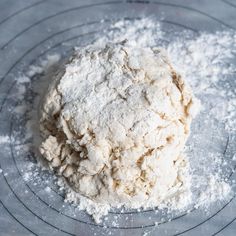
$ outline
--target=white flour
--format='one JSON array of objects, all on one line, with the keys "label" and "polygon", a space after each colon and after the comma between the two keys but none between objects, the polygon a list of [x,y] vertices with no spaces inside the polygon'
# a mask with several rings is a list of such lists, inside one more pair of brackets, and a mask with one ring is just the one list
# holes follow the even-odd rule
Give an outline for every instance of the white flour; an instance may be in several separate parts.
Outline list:
[{"label": "white flour", "polygon": [[[143,19],[132,21],[124,20],[114,23],[111,30],[106,31],[99,35],[96,44],[100,45],[110,41],[121,41],[125,39],[129,39],[129,43],[133,46],[137,45],[142,46],[153,46],[157,45],[166,48],[170,58],[182,73],[184,73],[187,81],[192,87],[195,93],[201,101],[202,106],[198,121],[195,122],[187,151],[190,157],[190,163],[192,171],[191,175],[194,188],[193,191],[192,205],[198,206],[206,206],[213,202],[227,198],[231,192],[230,186],[225,177],[222,167],[224,163],[230,161],[230,159],[225,160],[221,150],[219,146],[224,142],[223,136],[227,133],[234,134],[236,129],[236,100],[235,95],[236,91],[226,82],[228,77],[232,76],[236,72],[236,68],[231,61],[235,54],[236,50],[236,37],[234,33],[229,31],[218,32],[213,34],[205,33],[201,33],[197,34],[186,31],[179,34],[175,32],[170,37],[170,33],[166,32],[160,23],[150,19]],[[103,215],[107,213],[109,209],[106,205],[98,205],[74,192],[68,188],[61,179],[58,184],[67,190],[66,201],[79,204],[80,209],[85,209],[97,220]],[[51,61],[56,61],[60,58],[56,56],[49,58],[49,64],[45,61],[39,66],[35,66],[31,71],[27,73],[29,77],[38,73],[42,73],[46,68],[50,67]],[[23,77],[19,81],[19,98],[23,99],[29,80]],[[17,112],[21,113],[25,104],[21,103]],[[184,196],[188,202],[190,196]],[[219,140],[222,136],[223,141]],[[214,144],[212,149],[211,142]]]}]

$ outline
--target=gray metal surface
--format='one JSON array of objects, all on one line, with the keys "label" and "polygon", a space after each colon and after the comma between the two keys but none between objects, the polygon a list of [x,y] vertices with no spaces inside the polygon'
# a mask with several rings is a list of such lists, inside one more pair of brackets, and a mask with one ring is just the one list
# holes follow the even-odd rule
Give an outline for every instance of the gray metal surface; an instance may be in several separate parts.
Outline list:
[{"label": "gray metal surface", "polygon": [[[18,104],[15,95],[17,85],[14,78],[28,69],[30,65],[35,63],[46,55],[53,52],[67,52],[75,45],[81,45],[93,40],[95,34],[102,30],[107,25],[99,23],[104,17],[109,20],[125,17],[133,18],[143,16],[153,16],[160,17],[164,14],[167,27],[175,27],[177,31],[189,28],[195,31],[202,30],[210,32],[223,29],[236,29],[236,2],[232,0],[208,0],[188,1],[184,0],[168,1],[114,1],[100,0],[96,1],[56,0],[26,0],[18,1],[0,0],[0,7],[0,132],[0,136],[11,136],[10,143],[0,144],[0,189],[0,236],[54,235],[58,236],[65,235],[141,235],[147,231],[151,235],[189,235],[193,236],[202,235],[219,235],[236,236],[236,201],[234,197],[213,207],[207,214],[200,210],[193,210],[188,214],[173,215],[171,223],[151,210],[139,212],[133,211],[120,212],[115,210],[109,214],[108,221],[96,224],[83,212],[77,210],[69,204],[63,202],[63,195],[49,178],[47,183],[47,173],[43,174],[45,179],[35,185],[34,181],[25,181],[22,176],[29,160],[33,160],[26,152],[20,151],[13,139],[13,133],[25,126],[24,120],[15,117],[11,110]],[[215,143],[221,143],[222,151],[226,158],[230,159],[235,151],[235,139],[225,132],[223,127],[210,135],[217,138]],[[153,227],[156,220],[163,221],[158,227]],[[44,189],[49,185],[52,191],[50,195]],[[229,178],[236,179],[234,172],[229,172]],[[118,225],[112,224],[112,219],[117,218]],[[33,100],[33,94],[28,94],[29,102]],[[220,131],[222,136],[218,137]]]}]

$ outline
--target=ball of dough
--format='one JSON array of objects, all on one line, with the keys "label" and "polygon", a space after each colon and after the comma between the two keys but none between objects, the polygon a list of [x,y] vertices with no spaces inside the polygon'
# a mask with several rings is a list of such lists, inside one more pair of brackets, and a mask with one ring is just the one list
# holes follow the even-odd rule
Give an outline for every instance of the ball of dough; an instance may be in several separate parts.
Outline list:
[{"label": "ball of dough", "polygon": [[180,174],[180,169],[187,165],[182,153],[189,132],[194,102],[194,97],[190,89],[178,73],[174,70],[169,61],[159,48],[147,48],[129,47],[122,44],[109,44],[102,48],[91,46],[76,50],[72,56],[62,65],[53,78],[47,94],[44,100],[41,112],[40,126],[44,140],[41,145],[40,150],[42,154],[49,162],[49,166],[66,179],[68,183],[74,190],[98,203],[106,203],[116,207],[122,205],[135,208],[143,206],[158,206],[185,183]]}]

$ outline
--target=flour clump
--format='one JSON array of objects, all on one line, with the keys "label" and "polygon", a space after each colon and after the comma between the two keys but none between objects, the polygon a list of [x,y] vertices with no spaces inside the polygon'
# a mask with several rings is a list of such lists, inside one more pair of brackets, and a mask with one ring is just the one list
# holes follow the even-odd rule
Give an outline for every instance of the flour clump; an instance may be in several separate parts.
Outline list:
[{"label": "flour clump", "polygon": [[113,207],[123,206],[133,208],[159,206],[175,195],[186,191],[188,179],[185,174],[188,167],[188,162],[183,154],[183,149],[189,133],[191,121],[195,113],[196,102],[191,90],[180,75],[174,69],[164,52],[158,48],[128,46],[124,42],[116,44],[108,44],[104,47],[93,46],[77,49],[55,74],[44,100],[41,111],[40,128],[44,139],[40,147],[40,151],[51,167],[58,174],[64,177],[73,190],[97,203],[108,204]]}]

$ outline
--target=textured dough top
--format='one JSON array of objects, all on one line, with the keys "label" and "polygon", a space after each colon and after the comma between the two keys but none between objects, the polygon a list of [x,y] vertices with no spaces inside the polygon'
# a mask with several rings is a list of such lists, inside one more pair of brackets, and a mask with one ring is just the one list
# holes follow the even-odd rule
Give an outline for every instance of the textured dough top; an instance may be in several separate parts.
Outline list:
[{"label": "textured dough top", "polygon": [[[77,50],[57,75],[49,90],[43,106],[41,122],[42,130],[46,137],[46,141],[42,144],[41,153],[50,161],[52,167],[57,167],[59,173],[63,174],[74,189],[84,195],[99,202],[108,203],[114,206],[121,204],[133,207],[141,207],[147,199],[151,205],[156,205],[168,196],[173,189],[183,185],[179,172],[179,168],[184,165],[184,159],[180,156],[189,133],[189,128],[192,117],[193,99],[192,92],[179,75],[173,69],[168,60],[158,48],[147,48],[127,47],[122,44],[110,44],[103,48],[97,48],[93,46]],[[57,151],[52,151],[52,146],[57,147]]]}]

